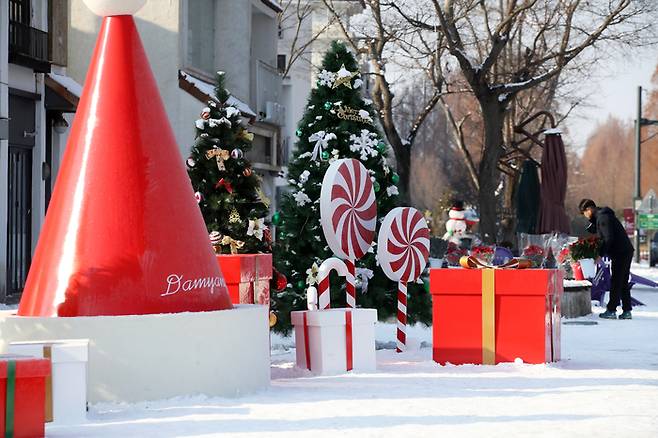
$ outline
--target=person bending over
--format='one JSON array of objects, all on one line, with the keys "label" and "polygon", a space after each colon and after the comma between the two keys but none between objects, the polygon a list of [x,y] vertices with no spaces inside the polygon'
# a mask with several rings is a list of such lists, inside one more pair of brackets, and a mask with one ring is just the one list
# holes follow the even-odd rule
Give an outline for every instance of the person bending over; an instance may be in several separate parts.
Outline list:
[{"label": "person bending over", "polygon": [[610,258],[612,262],[612,269],[610,295],[606,311],[600,314],[600,318],[613,319],[617,318],[616,310],[621,301],[623,312],[619,315],[619,319],[632,319],[631,309],[632,311],[630,288],[628,283],[631,263],[633,258],[634,249],[623,226],[616,217],[613,210],[607,207],[598,208],[592,199],[582,199],[579,204],[579,211],[591,222],[587,228],[592,233],[596,233],[601,240],[600,256],[605,256]]}]

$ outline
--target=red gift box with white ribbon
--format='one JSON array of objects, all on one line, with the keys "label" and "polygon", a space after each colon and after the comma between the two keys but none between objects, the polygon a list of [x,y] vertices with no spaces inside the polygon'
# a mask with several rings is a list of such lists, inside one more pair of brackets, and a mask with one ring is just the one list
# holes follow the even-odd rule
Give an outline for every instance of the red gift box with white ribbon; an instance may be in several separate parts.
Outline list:
[{"label": "red gift box with white ribbon", "polygon": [[232,304],[260,304],[269,306],[270,300],[270,280],[272,277],[272,254],[227,254],[216,256],[228,288]]}]

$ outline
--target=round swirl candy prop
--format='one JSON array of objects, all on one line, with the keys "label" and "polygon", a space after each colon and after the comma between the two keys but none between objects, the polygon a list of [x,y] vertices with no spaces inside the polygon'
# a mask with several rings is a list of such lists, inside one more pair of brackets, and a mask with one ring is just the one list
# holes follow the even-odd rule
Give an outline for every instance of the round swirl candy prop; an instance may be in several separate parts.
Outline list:
[{"label": "round swirl candy prop", "polygon": [[[336,256],[344,260],[351,275],[347,278],[355,278],[355,260],[362,258],[368,251],[372,244],[376,228],[377,207],[373,185],[368,172],[361,162],[355,159],[340,159],[331,164],[324,177],[321,190],[320,203],[321,224],[327,243]],[[355,307],[355,286],[353,280],[347,282],[348,306]]]},{"label": "round swirl candy prop", "polygon": [[385,274],[391,279],[398,282],[398,299],[397,352],[405,351],[406,343],[407,304],[407,283],[417,280],[427,264],[429,253],[429,229],[423,216],[417,209],[406,207],[399,207],[389,211],[382,224],[378,239],[378,252],[377,257],[380,265]]}]

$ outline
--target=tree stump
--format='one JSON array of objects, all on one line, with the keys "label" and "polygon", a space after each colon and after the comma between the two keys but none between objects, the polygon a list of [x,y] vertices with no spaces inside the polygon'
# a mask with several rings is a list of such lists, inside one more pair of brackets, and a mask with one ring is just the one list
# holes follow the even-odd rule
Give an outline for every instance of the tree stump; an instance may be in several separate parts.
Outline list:
[{"label": "tree stump", "polygon": [[571,287],[565,285],[561,303],[561,315],[565,318],[574,318],[588,315],[592,313],[591,308],[591,286],[575,286]]}]

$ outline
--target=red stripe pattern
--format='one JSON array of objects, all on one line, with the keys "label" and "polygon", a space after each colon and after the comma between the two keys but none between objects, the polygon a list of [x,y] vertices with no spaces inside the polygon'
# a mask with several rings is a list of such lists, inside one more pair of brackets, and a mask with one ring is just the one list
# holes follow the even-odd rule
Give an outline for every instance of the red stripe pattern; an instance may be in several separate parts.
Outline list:
[{"label": "red stripe pattern", "polygon": [[344,260],[347,267],[348,273],[346,276],[346,293],[347,295],[346,299],[347,307],[352,308],[356,308],[356,297],[355,274],[355,263],[351,260]]},{"label": "red stripe pattern", "polygon": [[394,209],[388,214],[383,223],[379,238],[378,258],[385,273],[393,280],[405,282],[415,281],[420,275],[426,265],[429,254],[429,229],[423,215],[416,209],[405,207]]},{"label": "red stripe pattern", "polygon": [[[329,173],[331,181],[323,181],[323,185],[327,183],[331,184],[331,189],[327,192],[331,206],[327,211],[330,211],[330,231],[333,236],[327,236],[327,240],[331,249],[338,257],[348,260],[356,260],[361,258],[365,255],[372,244],[376,227],[377,206],[373,185],[368,172],[360,161],[353,159],[344,159],[334,163],[338,166],[335,172]],[[324,226],[325,236],[328,230]]]},{"label": "red stripe pattern", "polygon": [[397,321],[397,346],[396,350],[398,353],[404,351],[406,348],[406,336],[407,314],[407,285],[403,282],[398,282],[398,298]]}]

